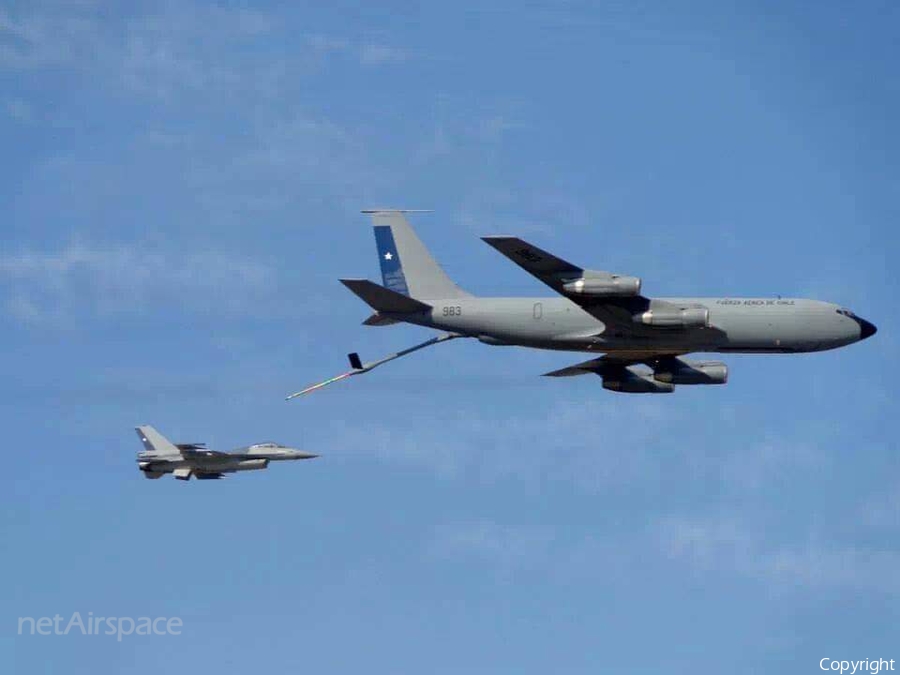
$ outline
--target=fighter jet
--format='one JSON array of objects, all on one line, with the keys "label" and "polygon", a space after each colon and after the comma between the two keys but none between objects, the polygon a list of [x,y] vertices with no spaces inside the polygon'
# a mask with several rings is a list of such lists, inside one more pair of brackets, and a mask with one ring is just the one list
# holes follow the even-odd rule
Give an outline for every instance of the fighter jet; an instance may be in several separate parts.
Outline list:
[{"label": "fighter jet", "polygon": [[173,444],[151,426],[138,426],[135,431],[146,449],[138,453],[137,460],[139,468],[148,479],[157,479],[168,473],[172,473],[176,479],[188,481],[192,476],[199,480],[220,479],[226,474],[241,471],[266,469],[270,461],[309,459],[318,455],[294,449],[272,442],[264,442],[237,449],[231,452],[210,451],[204,443],[191,443]]},{"label": "fighter jet", "polygon": [[444,330],[446,334],[378,361],[362,365],[357,354],[350,354],[352,371],[289,396],[296,396],[350,376],[369,372],[372,368],[421,348],[459,337],[472,337],[490,345],[511,345],[554,350],[591,352],[603,355],[545,374],[556,378],[593,373],[601,377],[604,389],[626,393],[671,393],[677,385],[725,384],[729,373],[724,361],[690,360],[684,356],[695,352],[772,354],[822,351],[845,346],[875,335],[876,326],[840,305],[808,299],[751,297],[651,298],[642,294],[642,280],[635,276],[582,268],[515,236],[486,236],[481,239],[557,293],[555,297],[475,297],[458,287],[438,265],[412,229],[402,210],[367,210],[372,217],[383,286],[364,279],[340,279],[343,284],[376,311],[363,324],[376,327],[402,322]]}]

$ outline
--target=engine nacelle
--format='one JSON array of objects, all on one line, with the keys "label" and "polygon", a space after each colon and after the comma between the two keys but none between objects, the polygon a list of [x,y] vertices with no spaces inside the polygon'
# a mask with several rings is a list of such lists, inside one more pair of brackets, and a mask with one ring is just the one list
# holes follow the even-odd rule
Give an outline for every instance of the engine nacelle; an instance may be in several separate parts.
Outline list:
[{"label": "engine nacelle", "polygon": [[655,380],[652,375],[642,373],[628,367],[615,374],[609,373],[603,377],[603,388],[612,391],[623,393],[672,393],[676,387],[672,384]]},{"label": "engine nacelle", "polygon": [[675,359],[655,370],[653,376],[657,381],[679,385],[722,384],[727,383],[728,371],[725,363],[718,361],[690,361],[679,359]]},{"label": "engine nacelle", "polygon": [[705,308],[678,308],[673,310],[663,309],[652,309],[634,316],[634,322],[652,326],[667,328],[684,328],[709,327],[709,310]]},{"label": "engine nacelle", "polygon": [[641,279],[636,277],[602,274],[585,271],[580,278],[567,280],[563,285],[564,292],[575,295],[606,297],[629,297],[639,295],[641,288]]}]

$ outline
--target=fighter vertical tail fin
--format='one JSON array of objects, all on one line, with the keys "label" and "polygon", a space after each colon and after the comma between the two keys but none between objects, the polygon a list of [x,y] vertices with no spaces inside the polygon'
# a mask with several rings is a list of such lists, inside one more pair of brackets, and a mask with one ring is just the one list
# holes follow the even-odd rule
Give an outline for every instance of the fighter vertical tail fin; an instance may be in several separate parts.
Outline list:
[{"label": "fighter vertical tail fin", "polygon": [[407,221],[404,210],[365,210],[372,218],[384,286],[392,291],[418,299],[441,299],[465,297],[470,295],[455,284],[433,258]]},{"label": "fighter vertical tail fin", "polygon": [[147,453],[154,455],[164,456],[181,455],[179,449],[169,441],[153,427],[148,425],[140,426],[135,429]]}]

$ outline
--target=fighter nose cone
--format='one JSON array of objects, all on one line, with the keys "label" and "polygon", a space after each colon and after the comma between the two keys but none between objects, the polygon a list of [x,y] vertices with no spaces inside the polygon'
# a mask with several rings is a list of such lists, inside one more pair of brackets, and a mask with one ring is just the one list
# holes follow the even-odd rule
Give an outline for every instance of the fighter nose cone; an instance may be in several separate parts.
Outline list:
[{"label": "fighter nose cone", "polygon": [[869,338],[877,332],[877,327],[872,323],[864,319],[856,318],[860,326],[860,339],[863,340]]}]

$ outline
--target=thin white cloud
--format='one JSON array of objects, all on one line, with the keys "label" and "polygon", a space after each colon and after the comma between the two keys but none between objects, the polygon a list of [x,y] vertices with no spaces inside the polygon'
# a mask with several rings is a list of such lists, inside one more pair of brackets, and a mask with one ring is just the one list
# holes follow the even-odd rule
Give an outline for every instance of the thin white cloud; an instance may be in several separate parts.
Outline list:
[{"label": "thin white cloud", "polygon": [[[53,67],[85,76],[102,88],[102,95],[130,100],[150,99],[179,111],[178,120],[204,118],[211,108],[229,111],[226,130],[199,125],[185,130],[186,125],[166,117],[148,129],[136,130],[130,151],[121,161],[145,172],[156,161],[181,174],[179,185],[190,186],[191,201],[201,206],[218,223],[228,223],[309,204],[310,200],[359,203],[391,182],[394,169],[382,158],[372,162],[362,132],[335,120],[325,111],[317,111],[316,101],[304,102],[301,92],[304,80],[327,67],[326,59],[338,54],[359,68],[361,61],[396,61],[403,50],[387,47],[371,50],[365,44],[337,36],[302,34],[288,54],[274,54],[258,48],[273,40],[284,40],[290,32],[291,15],[187,3],[168,4],[159,9],[113,21],[104,19],[97,8],[68,6],[23,8],[15,14],[0,11],[0,69]],[[79,200],[99,189],[83,180],[84,157],[59,156],[45,161],[47,168],[75,172],[54,183],[59,186],[81,185]],[[59,111],[46,114],[55,126],[82,126],[86,121]],[[115,192],[111,184],[134,181],[134,174],[111,173],[95,183]],[[19,102],[6,102],[6,113],[22,121],[29,111]],[[222,144],[222,134],[230,134],[230,141]],[[103,173],[102,165],[89,170]]]},{"label": "thin white cloud", "polygon": [[[422,467],[446,478],[473,477],[489,485],[510,480],[525,483],[549,481],[570,483],[589,493],[629,483],[646,484],[658,479],[660,468],[653,455],[666,434],[666,421],[671,424],[680,413],[651,399],[631,400],[628,414],[623,414],[620,400],[599,398],[585,401],[559,400],[539,411],[523,410],[512,414],[502,426],[497,424],[495,411],[463,409],[443,411],[445,415],[458,417],[457,432],[450,439],[432,424],[404,418],[393,424],[342,427],[333,431],[342,446],[354,451],[364,447],[367,457],[375,456],[382,461]],[[548,453],[539,439],[553,439],[554,452]]]},{"label": "thin white cloud", "polygon": [[[176,94],[192,93],[250,99],[265,91],[281,95],[300,73],[321,67],[324,57],[343,53],[362,66],[402,62],[406,57],[406,51],[396,47],[353,42],[345,37],[312,34],[300,39],[297,48],[289,56],[261,59],[257,51],[246,46],[287,37],[282,32],[289,21],[278,13],[186,2],[166,5],[154,12],[136,13],[120,21],[107,21],[99,7],[66,4],[9,11],[0,9],[0,70],[35,70],[53,68],[90,74],[130,93],[176,101]],[[273,76],[284,81],[273,84]]]},{"label": "thin white cloud", "polygon": [[437,528],[426,548],[426,553],[430,558],[447,561],[470,560],[479,563],[487,563],[506,575],[521,568],[532,568],[544,564],[552,543],[553,536],[551,532],[533,527],[504,525],[488,519],[477,519],[466,521],[446,523]]},{"label": "thin white cloud", "polygon": [[318,34],[314,34],[306,36],[306,43],[314,50],[322,54],[326,54],[332,52],[341,52],[350,49],[351,45],[349,41],[343,38],[336,37]]},{"label": "thin white cloud", "polygon": [[410,54],[407,50],[386,44],[366,43],[355,42],[347,38],[332,35],[312,34],[306,36],[305,43],[310,48],[321,58],[340,55],[357,59],[360,65],[368,67],[402,63],[410,58]]},{"label": "thin white cloud", "polygon": [[24,124],[31,124],[34,120],[34,114],[30,105],[25,101],[21,99],[10,99],[6,101],[4,106],[9,117],[17,122]]},{"label": "thin white cloud", "polygon": [[495,114],[482,119],[478,124],[476,132],[476,136],[489,143],[499,143],[511,131],[523,129],[527,125],[501,114]]},{"label": "thin white cloud", "polygon": [[662,553],[671,559],[685,560],[699,569],[706,570],[726,567],[745,571],[754,554],[757,544],[757,535],[748,533],[741,523],[734,519],[721,517],[693,518],[678,516],[668,516],[658,520],[651,528],[651,535],[656,539]]},{"label": "thin white cloud", "polygon": [[690,424],[696,405],[691,392],[683,392],[684,399],[617,395],[601,390],[598,377],[566,382],[541,381],[534,366],[524,373],[499,382],[494,378],[464,382],[467,387],[541,388],[548,402],[536,408],[528,405],[503,412],[505,424],[497,425],[497,410],[473,409],[462,404],[443,413],[457,420],[452,438],[415,419],[382,420],[362,428],[336,428],[333,433],[350,452],[366,447],[366,457],[421,468],[448,479],[466,478],[492,485],[510,481],[528,485],[566,483],[587,494],[621,490],[625,486],[645,492],[679,486],[684,479],[712,491],[723,505],[746,504],[749,500],[766,499],[771,490],[827,471],[834,459],[829,445],[820,435],[829,431],[801,423],[775,440],[751,425],[727,443],[714,431],[718,426]]},{"label": "thin white cloud", "polygon": [[715,516],[664,516],[653,521],[645,528],[603,533],[586,532],[572,537],[561,528],[518,523],[512,524],[477,518],[441,524],[424,543],[424,554],[431,559],[450,564],[470,563],[495,569],[502,577],[524,571],[533,571],[562,582],[585,581],[601,576],[626,574],[629,570],[653,560],[667,566],[684,564],[699,574],[762,580],[773,592],[820,591],[847,589],[893,595],[900,594],[900,553],[894,550],[842,544],[808,535],[801,543],[786,543],[770,540],[764,528],[751,526],[740,516],[719,515]]},{"label": "thin white cloud", "polygon": [[118,53],[120,57],[112,72],[125,86],[137,92],[169,98],[174,94],[188,92],[232,96],[253,91],[255,82],[260,79],[262,65],[242,56],[224,59],[222,53],[233,53],[245,43],[265,39],[275,28],[275,18],[263,13],[249,10],[183,4],[158,14],[134,18],[125,24],[124,39],[110,40],[107,45],[109,51]]},{"label": "thin white cloud", "polygon": [[878,530],[887,531],[892,531],[894,537],[900,530],[900,483],[891,486],[887,489],[871,495],[863,504],[860,510],[859,517],[869,526]]},{"label": "thin white cloud", "polygon": [[786,589],[794,587],[840,587],[894,594],[900,593],[900,551],[824,542],[811,535],[802,545],[767,541],[763,532],[749,529],[742,521],[734,517],[703,516],[699,517],[670,516],[660,519],[651,529],[652,536],[657,541],[660,551],[671,560],[685,562],[703,572],[715,571],[740,574],[778,584]]},{"label": "thin white cloud", "polygon": [[252,312],[254,305],[273,290],[275,282],[274,274],[268,265],[231,254],[207,251],[174,253],[136,246],[117,245],[105,247],[72,244],[57,251],[28,251],[0,256],[0,291],[5,294],[5,306],[11,316],[24,323],[53,322],[71,318],[78,312],[87,310],[96,315],[143,311],[159,307],[226,314]]},{"label": "thin white cloud", "polygon": [[736,492],[753,492],[761,490],[770,485],[777,484],[784,476],[798,471],[807,474],[827,470],[831,460],[828,454],[821,451],[811,434],[794,434],[776,437],[765,437],[738,452],[731,453],[721,459],[720,472],[722,480]]},{"label": "thin white cloud", "polygon": [[366,44],[359,48],[359,55],[360,63],[365,66],[376,66],[401,63],[409,59],[410,55],[407,51],[399,48],[380,44]]}]

